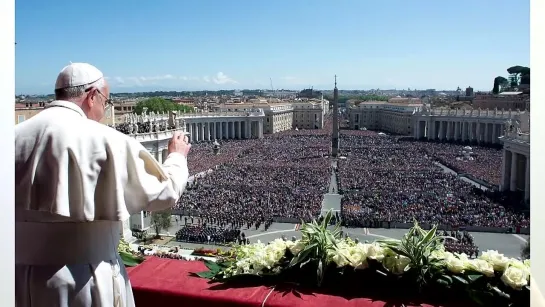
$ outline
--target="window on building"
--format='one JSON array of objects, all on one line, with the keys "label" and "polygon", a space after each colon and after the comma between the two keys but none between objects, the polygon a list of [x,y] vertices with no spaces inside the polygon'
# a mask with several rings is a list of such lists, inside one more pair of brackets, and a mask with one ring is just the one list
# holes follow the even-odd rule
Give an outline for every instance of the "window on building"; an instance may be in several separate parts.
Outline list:
[{"label": "window on building", "polygon": [[21,123],[21,122],[25,121],[25,116],[23,115],[18,115],[17,119],[17,123]]}]

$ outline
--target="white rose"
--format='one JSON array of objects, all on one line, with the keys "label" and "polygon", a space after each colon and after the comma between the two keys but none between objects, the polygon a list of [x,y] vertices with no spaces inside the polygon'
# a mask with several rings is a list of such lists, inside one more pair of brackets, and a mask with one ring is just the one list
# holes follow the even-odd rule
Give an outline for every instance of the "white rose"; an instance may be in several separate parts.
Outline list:
[{"label": "white rose", "polygon": [[480,259],[473,259],[468,261],[468,269],[470,269],[483,274],[484,275],[488,277],[493,277],[494,275],[494,269],[492,265],[488,262],[484,260]]},{"label": "white rose", "polygon": [[290,250],[293,255],[297,255],[305,246],[305,244],[301,241],[297,241],[291,248],[290,246]]},{"label": "white rose", "polygon": [[530,271],[529,262],[523,262],[516,259],[511,259],[508,266],[510,267],[511,266],[515,267],[521,270],[523,270],[527,277],[528,282],[530,278]]},{"label": "white rose", "polygon": [[384,249],[379,245],[375,243],[371,244],[369,244],[367,248],[367,258],[379,261],[380,262],[382,261],[385,255],[384,254]]},{"label": "white rose", "polygon": [[340,253],[336,253],[338,254],[333,255],[332,260],[337,266],[338,267],[344,267],[344,266],[348,265],[348,261],[347,261],[346,257],[345,257]]},{"label": "white rose", "polygon": [[453,256],[446,259],[445,258],[445,263],[448,270],[454,273],[458,274],[463,272],[466,268],[466,263],[461,259],[455,256]]},{"label": "white rose", "polygon": [[430,258],[439,260],[443,260],[443,259],[447,258],[447,255],[445,251],[441,250],[435,250],[430,253]]},{"label": "white rose", "polygon": [[404,273],[405,269],[410,262],[410,259],[404,256],[398,256],[388,256],[384,257],[382,262],[385,268],[390,272],[396,275],[400,275]]},{"label": "white rose", "polygon": [[529,269],[530,267],[530,259],[527,259],[523,261],[524,265],[526,265]]},{"label": "white rose", "polygon": [[507,285],[516,290],[520,290],[520,289],[528,284],[528,279],[529,277],[526,271],[516,266],[512,266],[507,267],[500,279]]},{"label": "white rose", "polygon": [[507,266],[510,261],[510,259],[501,254],[494,250],[488,250],[490,251],[483,252],[481,256],[478,258],[487,261],[493,266],[495,271],[499,271],[501,272],[505,270]]}]

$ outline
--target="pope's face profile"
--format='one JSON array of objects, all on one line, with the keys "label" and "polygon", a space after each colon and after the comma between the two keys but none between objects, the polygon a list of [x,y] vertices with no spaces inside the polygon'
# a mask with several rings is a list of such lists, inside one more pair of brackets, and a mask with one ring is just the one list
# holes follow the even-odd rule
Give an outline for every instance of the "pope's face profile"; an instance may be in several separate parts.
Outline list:
[{"label": "pope's face profile", "polygon": [[104,116],[107,108],[111,107],[109,100],[110,90],[108,82],[104,79],[104,86],[100,88],[96,87],[91,87],[88,92],[85,100],[83,105],[85,109],[88,118],[95,121],[99,122]]}]

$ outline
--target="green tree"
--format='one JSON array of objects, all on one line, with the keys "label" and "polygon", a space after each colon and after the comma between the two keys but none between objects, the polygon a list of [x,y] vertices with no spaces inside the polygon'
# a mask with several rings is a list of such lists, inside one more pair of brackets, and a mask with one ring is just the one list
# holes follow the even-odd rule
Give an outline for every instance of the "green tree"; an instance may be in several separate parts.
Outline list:
[{"label": "green tree", "polygon": [[187,113],[193,112],[193,108],[189,106],[185,105],[178,104],[170,100],[162,98],[156,97],[152,97],[154,98],[149,98],[138,102],[133,110],[137,114],[142,114],[144,109],[147,108],[147,112],[164,113],[162,112],[168,113],[171,111],[179,111]]},{"label": "green tree", "polygon": [[361,101],[388,101],[388,97],[387,96],[375,95],[361,95],[363,96],[359,96],[357,99]]},{"label": "green tree", "polygon": [[500,93],[501,89],[507,88],[509,83],[507,79],[501,76],[499,76],[495,78],[494,81],[493,93],[496,94]]},{"label": "green tree", "polygon": [[530,68],[518,65],[517,66],[513,66],[508,68],[507,71],[509,74],[510,85],[513,89],[514,88],[518,87],[520,81],[521,84],[521,76],[526,76],[525,81],[529,80]]},{"label": "green tree", "polygon": [[169,229],[171,226],[171,216],[172,214],[170,209],[166,209],[168,210],[160,211],[156,211],[151,213],[151,223],[153,226],[155,230],[156,234],[156,238],[160,238],[160,231]]}]

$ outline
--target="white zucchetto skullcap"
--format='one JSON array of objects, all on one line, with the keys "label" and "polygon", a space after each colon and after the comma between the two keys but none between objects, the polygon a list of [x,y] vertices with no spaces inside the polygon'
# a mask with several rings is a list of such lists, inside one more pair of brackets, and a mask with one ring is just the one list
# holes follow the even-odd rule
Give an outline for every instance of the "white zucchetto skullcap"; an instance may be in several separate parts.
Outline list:
[{"label": "white zucchetto skullcap", "polygon": [[85,63],[71,63],[62,69],[57,78],[55,86],[55,89],[67,88],[85,85],[93,83],[99,80],[104,76],[102,72],[95,67],[89,64]]}]

